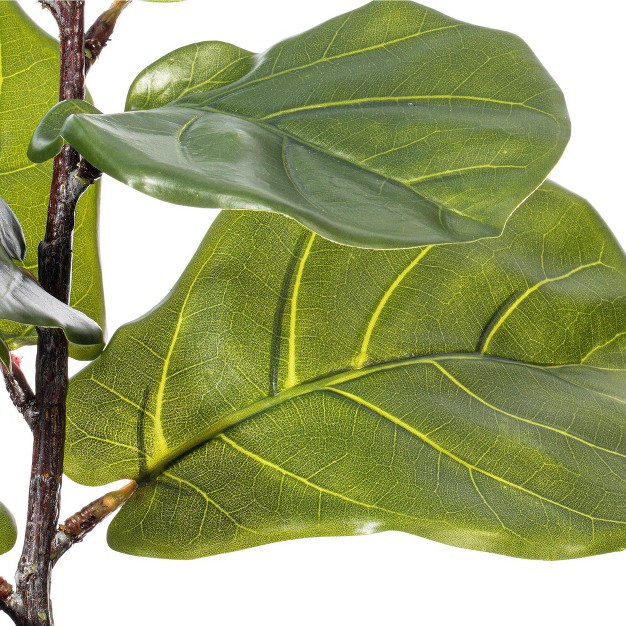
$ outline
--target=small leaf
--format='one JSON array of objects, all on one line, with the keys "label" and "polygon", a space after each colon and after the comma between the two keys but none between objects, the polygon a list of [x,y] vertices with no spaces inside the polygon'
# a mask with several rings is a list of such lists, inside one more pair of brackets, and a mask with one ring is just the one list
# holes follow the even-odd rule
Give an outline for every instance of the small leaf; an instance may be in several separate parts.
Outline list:
[{"label": "small leaf", "polygon": [[[23,231],[17,218],[6,202],[0,197],[0,319],[9,320],[24,325],[62,327],[69,340],[77,345],[95,347],[100,351],[103,346],[103,337],[101,329],[97,324],[82,313],[69,307],[47,293],[39,284],[30,273],[18,267],[12,260],[16,258],[23,259],[26,251]],[[9,370],[12,366],[9,346],[4,339],[0,326],[0,360]]]},{"label": "small leaf", "polygon": [[3,554],[11,550],[15,543],[17,536],[17,530],[14,518],[5,506],[0,502],[0,554]]},{"label": "small leaf", "polygon": [[30,273],[16,266],[4,250],[0,246],[0,319],[12,321],[24,325],[62,328],[69,341],[77,345],[90,347],[101,351],[103,344],[103,335],[100,327],[83,313],[68,306],[47,293],[33,277]]},{"label": "small leaf", "polygon": [[[126,104],[135,111],[113,115],[69,115],[58,132],[98,168],[142,192],[173,202],[193,206],[269,210],[285,214],[329,239],[356,246],[376,248],[411,247],[420,244],[470,240],[499,234],[510,213],[542,182],[560,156],[569,136],[569,123],[561,91],[525,44],[515,36],[463,23],[411,2],[373,2],[257,54],[213,41],[175,51],[150,66],[135,80]],[[43,161],[51,152],[47,150],[32,149],[31,158]],[[147,90],[156,83],[158,95],[153,100]],[[167,104],[174,95],[184,96]]]},{"label": "small leaf", "polygon": [[234,82],[254,69],[255,62],[257,55],[231,44],[217,41],[212,41],[188,45],[171,52],[144,69],[136,78],[130,88],[125,109],[135,111],[152,109],[164,106],[177,99],[187,95],[211,91]]},{"label": "small leaf", "polygon": [[[21,266],[37,276],[37,246],[44,237],[52,170],[51,165],[35,165],[26,158],[26,149],[33,130],[40,119],[58,99],[59,65],[58,42],[45,33],[25,15],[18,2],[0,2],[0,146],[0,194],[15,212],[24,229],[27,250]],[[97,240],[98,206],[98,185],[88,190],[78,204],[73,246],[76,260],[72,273],[71,304],[104,326],[104,303]],[[34,327],[3,321],[0,325],[0,335],[6,338],[11,349],[38,342]],[[98,345],[85,346],[71,345],[70,350],[73,357],[89,359],[96,357]],[[24,248],[5,247],[10,255],[19,258],[16,253]]]},{"label": "small leaf", "polygon": [[22,227],[14,213],[4,199],[0,197],[0,244],[10,256],[12,258],[20,261],[24,259],[26,251],[26,244]]},{"label": "small leaf", "polygon": [[548,182],[518,209],[499,238],[397,251],[373,251],[335,245],[274,214],[222,212],[175,288],[158,308],[118,331],[100,358],[77,375],[70,384],[67,473],[74,479],[93,486],[124,478],[138,479],[141,487],[110,525],[108,542],[116,549],[133,554],[172,558],[192,558],[297,537],[402,530],[454,545],[529,558],[558,559],[626,548],[626,258],[609,231],[587,202]]}]

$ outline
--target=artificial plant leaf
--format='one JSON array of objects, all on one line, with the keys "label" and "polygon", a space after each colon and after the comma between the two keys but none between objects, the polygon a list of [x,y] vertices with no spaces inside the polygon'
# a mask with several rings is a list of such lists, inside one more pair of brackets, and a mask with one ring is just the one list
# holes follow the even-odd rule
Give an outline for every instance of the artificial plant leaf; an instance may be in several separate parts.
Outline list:
[{"label": "artificial plant leaf", "polygon": [[[56,327],[63,328],[69,340],[76,346],[85,347],[88,352],[99,353],[103,346],[103,337],[100,327],[83,313],[66,305],[47,293],[29,272],[17,266],[12,259],[24,258],[25,246],[24,235],[20,224],[12,210],[4,200],[0,197],[0,320],[9,320],[22,325]],[[7,368],[11,368],[10,349],[3,334],[4,329],[0,325],[0,360]]]},{"label": "artificial plant leaf", "polygon": [[5,506],[0,502],[0,554],[3,554],[11,550],[15,543],[17,536],[17,530],[14,518]]},{"label": "artificial plant leaf", "polygon": [[4,199],[0,197],[0,244],[11,258],[22,261],[26,253],[26,244],[22,227],[14,213]]},{"label": "artificial plant leaf", "polygon": [[[87,352],[98,353],[103,349],[103,334],[98,324],[80,311],[70,307],[46,292],[29,272],[17,266],[1,246],[0,249],[0,320],[9,320],[22,325],[46,327],[57,327],[63,329],[69,341],[76,346],[84,346]],[[0,354],[4,351],[0,347]]]},{"label": "artificial plant leaf", "polygon": [[[155,109],[111,115],[67,115],[57,132],[98,168],[142,192],[173,202],[195,206],[272,210],[290,216],[328,239],[362,247],[381,248],[411,247],[418,244],[468,240],[499,234],[510,213],[542,182],[562,152],[570,132],[562,93],[525,44],[515,36],[463,23],[411,2],[372,2],[281,43],[259,56],[215,41],[176,51],[153,64],[135,81],[127,103],[132,110],[153,106],[149,90],[156,84],[159,95],[153,102],[161,105],[165,82],[187,83],[187,95]],[[31,150],[31,159],[47,159],[48,150]]]},{"label": "artificial plant leaf", "polygon": [[[52,169],[50,164],[43,165],[31,163],[26,156],[26,149],[34,128],[43,115],[58,99],[59,65],[58,43],[35,25],[24,13],[17,2],[0,2],[0,194],[14,210],[24,229],[27,251],[22,266],[37,275],[37,247],[44,236]],[[97,242],[98,192],[97,186],[92,186],[78,203],[73,247],[75,252],[70,303],[103,326],[104,322],[104,306],[100,265]],[[6,337],[11,348],[37,342],[37,335],[33,327],[2,321],[0,325],[0,334]],[[92,359],[99,347],[70,346],[72,357]]]},{"label": "artificial plant leaf", "polygon": [[267,213],[221,213],[170,296],[146,316],[120,329],[101,356],[71,381],[66,469],[72,479],[94,486],[123,478],[139,479],[141,487],[109,526],[110,546],[132,554],[174,558],[191,558],[297,537],[402,530],[456,545],[524,557],[551,559],[581,556],[626,548],[626,258],[605,225],[585,201],[552,184],[545,184],[513,214],[500,238],[408,250],[374,251],[335,245],[281,217]]}]

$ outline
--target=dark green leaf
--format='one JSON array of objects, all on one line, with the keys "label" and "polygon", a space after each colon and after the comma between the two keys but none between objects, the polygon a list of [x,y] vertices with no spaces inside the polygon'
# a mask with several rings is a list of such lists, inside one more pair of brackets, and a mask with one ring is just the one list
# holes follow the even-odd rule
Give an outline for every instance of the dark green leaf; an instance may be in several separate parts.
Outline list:
[{"label": "dark green leaf", "polygon": [[31,158],[40,158],[46,160],[55,156],[61,149],[65,142],[59,133],[64,123],[68,116],[78,113],[92,114],[95,113],[102,113],[92,104],[83,100],[65,100],[55,104],[46,114],[43,119],[37,127],[28,147],[27,155]]},{"label": "dark green leaf", "polygon": [[[0,146],[0,194],[13,209],[24,228],[27,250],[22,266],[37,275],[37,246],[44,236],[52,166],[31,164],[26,155],[28,142],[37,123],[58,98],[59,67],[57,42],[42,31],[25,15],[17,2],[0,2]],[[98,188],[93,186],[79,202],[73,246],[76,256],[72,278],[71,304],[97,321],[100,325],[104,325],[104,306],[97,240],[97,218]],[[7,322],[0,322],[0,334],[7,338],[11,348],[37,342],[37,335],[33,327]],[[97,347],[71,346],[71,354],[78,358],[94,358]]]},{"label": "dark green leaf", "polygon": [[0,503],[0,555],[11,550],[15,543],[17,536],[17,531],[14,518],[2,503]]},{"label": "dark green leaf", "polygon": [[[280,43],[261,55],[216,42],[183,48],[154,63],[135,81],[127,102],[130,109],[159,108],[114,115],[69,115],[57,133],[77,148],[93,165],[139,190],[172,202],[196,206],[274,210],[289,216],[327,238],[361,247],[396,248],[498,235],[508,216],[545,178],[563,150],[570,132],[562,93],[525,44],[512,35],[459,22],[411,2],[374,2]],[[49,157],[51,145],[42,150],[39,138],[30,156],[39,160]],[[168,97],[188,94],[166,105]]]},{"label": "dark green leaf", "polygon": [[545,184],[511,217],[501,238],[396,251],[363,250],[335,245],[278,216],[251,212],[221,214],[177,285],[159,307],[118,331],[101,357],[73,379],[70,390],[67,471],[71,478],[93,486],[124,478],[140,479],[142,487],[110,525],[109,542],[116,549],[133,554],[186,559],[296,537],[402,530],[456,545],[524,557],[551,559],[581,556],[626,548],[626,259],[607,228],[585,201],[552,184]]}]

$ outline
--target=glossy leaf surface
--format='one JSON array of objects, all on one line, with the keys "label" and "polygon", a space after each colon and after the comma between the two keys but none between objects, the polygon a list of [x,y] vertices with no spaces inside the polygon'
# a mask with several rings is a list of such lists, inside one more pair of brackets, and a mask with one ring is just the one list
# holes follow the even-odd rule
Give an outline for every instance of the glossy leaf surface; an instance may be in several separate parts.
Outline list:
[{"label": "glossy leaf surface", "polygon": [[116,549],[138,555],[190,558],[296,537],[402,530],[455,545],[524,557],[556,559],[626,548],[626,258],[596,213],[581,198],[547,183],[513,214],[501,238],[407,250],[373,251],[335,245],[276,215],[222,212],[173,292],[154,310],[118,331],[101,357],[74,378],[70,390],[66,472],[74,479],[93,486],[124,478],[138,478],[143,484],[110,525],[109,542]]},{"label": "glossy leaf surface", "polygon": [[[570,133],[564,101],[557,86],[524,43],[512,35],[463,23],[411,2],[374,2],[280,43],[259,56],[227,44],[212,42],[176,50],[151,66],[135,81],[126,104],[135,111],[113,115],[69,115],[57,132],[100,169],[135,188],[168,201],[195,206],[273,210],[292,217],[328,239],[362,247],[399,248],[420,244],[467,240],[499,234],[508,216],[545,178],[560,155]],[[181,98],[166,104],[167,97],[185,84]],[[30,153],[37,160],[49,156],[46,149]]]},{"label": "glossy leaf surface", "polygon": [[[26,150],[33,130],[43,115],[58,99],[59,64],[58,57],[58,43],[35,25],[23,12],[18,2],[0,2],[0,194],[16,213],[24,229],[27,247],[23,267],[37,275],[37,248],[44,235],[51,178],[51,164],[34,164],[27,159]],[[74,242],[75,260],[72,278],[71,304],[104,325],[104,307],[97,239],[97,220],[98,188],[92,186],[78,204]],[[37,335],[34,328],[0,321],[0,333],[7,337],[11,348],[37,342]],[[78,346],[71,346],[71,354],[78,358],[94,358],[96,351]]]},{"label": "glossy leaf surface", "polygon": [[11,258],[22,261],[26,253],[26,244],[23,230],[15,214],[3,198],[0,197],[0,244]]},{"label": "glossy leaf surface", "polygon": [[[21,325],[62,328],[70,342],[78,346],[85,347],[86,352],[97,353],[101,351],[103,346],[103,337],[101,327],[83,313],[66,305],[46,292],[33,277],[30,273],[17,266],[7,254],[4,249],[0,247],[0,320],[9,320]],[[5,336],[4,341],[9,342]]]},{"label": "glossy leaf surface", "polygon": [[17,531],[14,519],[11,514],[1,502],[0,504],[0,554],[3,554],[11,549],[15,543],[17,536]]},{"label": "glossy leaf surface", "polygon": [[[24,257],[25,251],[24,235],[20,224],[12,210],[6,202],[0,198],[0,320],[9,320],[23,325],[59,327],[64,329],[69,340],[77,346],[86,347],[87,352],[99,352],[103,346],[103,338],[101,329],[96,323],[79,311],[72,309],[47,293],[39,284],[30,273],[16,265],[13,259]],[[11,368],[9,348],[1,326],[0,328],[0,360],[6,367]]]}]

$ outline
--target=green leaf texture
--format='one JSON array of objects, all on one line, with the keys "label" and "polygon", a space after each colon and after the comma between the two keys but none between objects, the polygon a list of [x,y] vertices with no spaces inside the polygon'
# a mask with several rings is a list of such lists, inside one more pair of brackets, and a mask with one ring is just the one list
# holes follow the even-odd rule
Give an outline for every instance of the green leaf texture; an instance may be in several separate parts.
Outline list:
[{"label": "green leaf texture", "polygon": [[146,316],[118,330],[102,356],[71,380],[66,471],[72,479],[94,486],[123,478],[139,479],[141,487],[109,526],[109,543],[115,549],[133,554],[173,558],[193,558],[296,537],[358,534],[392,529],[406,531],[450,544],[523,557],[549,559],[576,557],[626,548],[626,258],[600,218],[583,200],[552,184],[545,184],[511,217],[501,238],[407,250],[376,251],[338,246],[281,217],[267,213],[221,213],[170,296]]},{"label": "green leaf texture", "polygon": [[[366,248],[403,248],[420,244],[470,240],[499,234],[509,215],[545,178],[561,154],[569,135],[569,123],[561,91],[525,44],[512,35],[463,23],[411,2],[374,2],[282,42],[259,56],[227,44],[209,42],[176,50],[146,69],[134,82],[127,103],[132,112],[112,115],[69,115],[57,132],[100,169],[135,188],[168,201],[195,206],[273,210],[292,217],[328,239]],[[30,157],[39,160],[50,156],[46,148],[32,150]],[[184,96],[168,104],[172,94]]]},{"label": "green leaf texture", "polygon": [[3,554],[11,550],[15,543],[17,536],[17,530],[14,518],[2,503],[0,503],[0,554]]},{"label": "green leaf texture", "polygon": [[[52,169],[50,164],[38,165],[29,161],[26,151],[30,137],[37,123],[48,109],[57,101],[59,74],[58,43],[37,27],[23,12],[17,1],[0,2],[0,194],[15,211],[25,231],[27,252],[22,266],[37,275],[37,246],[44,236]],[[98,187],[92,186],[78,204],[74,242],[75,260],[72,278],[71,304],[104,326],[104,306],[97,238],[98,204]],[[2,321],[0,328],[2,335],[8,337],[10,348],[37,342],[35,328]],[[71,355],[77,358],[93,358],[97,353],[94,347],[71,346]]]}]

